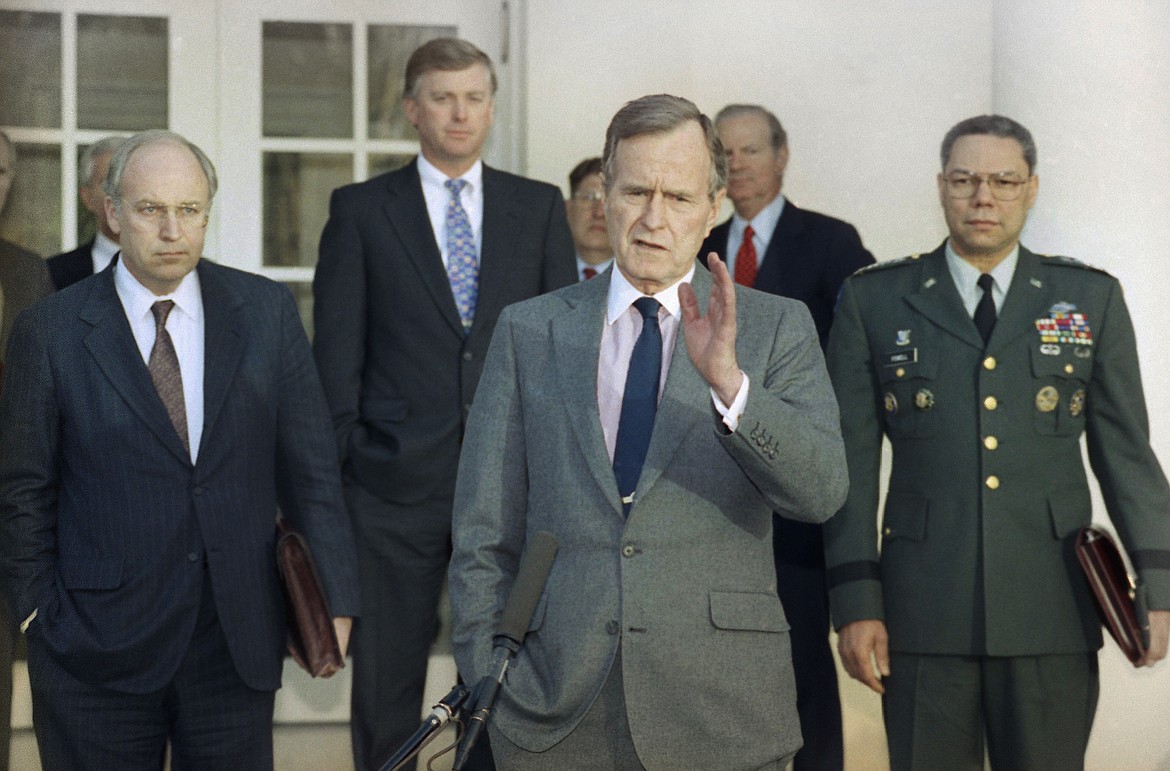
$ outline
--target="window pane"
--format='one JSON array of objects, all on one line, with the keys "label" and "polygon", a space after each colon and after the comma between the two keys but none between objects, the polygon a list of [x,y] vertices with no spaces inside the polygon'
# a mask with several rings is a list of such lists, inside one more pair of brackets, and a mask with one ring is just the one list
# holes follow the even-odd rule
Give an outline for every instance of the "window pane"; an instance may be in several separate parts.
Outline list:
[{"label": "window pane", "polygon": [[412,154],[401,155],[395,154],[375,154],[371,153],[369,156],[369,177],[371,178],[380,174],[394,170],[404,166],[416,156]]},{"label": "window pane", "polygon": [[315,266],[320,235],[328,215],[329,198],[333,189],[353,181],[353,156],[346,154],[284,153],[268,152],[264,154],[263,213],[263,265],[268,266]]},{"label": "window pane", "polygon": [[279,22],[263,22],[263,135],[270,137],[353,137],[353,113],[352,32],[351,25]]},{"label": "window pane", "polygon": [[404,84],[405,65],[412,52],[424,42],[439,37],[456,35],[456,27],[450,26],[370,25],[368,29],[368,96],[369,138],[413,139],[415,135],[403,112],[401,101]]},{"label": "window pane", "polygon": [[282,282],[291,290],[307,334],[311,342],[313,336],[312,313],[312,294],[310,282],[290,282]]},{"label": "window pane", "polygon": [[15,174],[4,211],[0,216],[0,237],[24,247],[43,256],[49,256],[61,252],[61,153],[59,145],[31,144],[16,144]]},{"label": "window pane", "polygon": [[59,14],[12,11],[0,11],[0,125],[49,128],[61,128],[61,27]]},{"label": "window pane", "polygon": [[168,24],[166,18],[79,14],[77,22],[77,97],[78,127],[84,129],[134,131],[168,127]]}]

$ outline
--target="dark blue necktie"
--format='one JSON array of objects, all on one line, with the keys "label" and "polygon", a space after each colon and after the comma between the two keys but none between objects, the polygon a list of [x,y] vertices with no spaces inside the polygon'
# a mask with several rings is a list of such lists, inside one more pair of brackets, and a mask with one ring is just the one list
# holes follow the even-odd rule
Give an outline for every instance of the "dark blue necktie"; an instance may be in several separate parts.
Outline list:
[{"label": "dark blue necktie", "polygon": [[615,476],[623,504],[623,513],[628,515],[649,445],[656,414],[662,358],[662,341],[658,318],[659,302],[651,297],[641,297],[632,304],[643,316],[643,326],[632,352],[626,379],[613,462]]}]

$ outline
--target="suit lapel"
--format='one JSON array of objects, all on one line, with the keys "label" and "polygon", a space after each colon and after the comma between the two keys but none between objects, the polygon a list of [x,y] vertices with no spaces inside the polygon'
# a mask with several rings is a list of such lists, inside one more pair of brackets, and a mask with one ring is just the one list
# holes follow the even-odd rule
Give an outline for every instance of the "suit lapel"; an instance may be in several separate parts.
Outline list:
[{"label": "suit lapel", "polygon": [[1051,291],[1042,281],[1040,271],[1040,258],[1021,246],[1015,271],[988,345],[988,350],[997,350],[1007,345],[1020,336],[1035,331],[1035,319],[1044,314],[1054,301],[1050,296]]},{"label": "suit lapel", "polygon": [[[476,317],[482,313],[484,318],[496,318],[502,309],[504,297],[512,296],[506,289],[506,284],[514,273],[513,268],[516,262],[516,242],[520,229],[520,220],[524,213],[517,210],[516,196],[512,193],[508,179],[505,175],[484,165],[483,172],[484,204]],[[483,325],[473,325],[472,334],[478,329]]]},{"label": "suit lapel", "polygon": [[[384,206],[384,212],[404,248],[407,257],[414,266],[428,292],[453,331],[463,336],[463,328],[453,297],[449,280],[443,266],[441,254],[435,238],[422,190],[416,160],[406,167],[387,176],[388,198]],[[485,230],[487,217],[485,211]]]},{"label": "suit lapel", "polygon": [[804,228],[804,213],[790,201],[786,200],[780,217],[769,242],[755,282],[754,287],[771,293],[782,294],[786,276],[791,275],[791,271],[799,268],[790,264],[792,256],[796,251],[793,247]]},{"label": "suit lapel", "polygon": [[198,457],[203,458],[202,449],[207,446],[230,385],[241,360],[244,348],[243,330],[246,326],[242,318],[243,299],[224,282],[219,268],[203,260],[198,264],[204,314],[204,426]]},{"label": "suit lapel", "polygon": [[906,302],[922,315],[963,342],[982,350],[984,345],[971,317],[967,313],[946,264],[945,244],[921,259],[919,292],[906,296]]},{"label": "suit lapel", "polygon": [[125,311],[117,294],[113,280],[115,260],[94,283],[78,317],[92,326],[85,338],[85,345],[99,368],[130,411],[140,419],[176,457],[189,464],[190,456],[180,439],[155,388],[127,320]]},{"label": "suit lapel", "polygon": [[[612,504],[617,515],[621,516],[621,506],[615,477],[608,455],[597,406],[597,365],[600,354],[601,325],[603,324],[611,272],[579,285],[580,289],[565,298],[570,307],[568,312],[554,317],[551,328],[556,376],[573,432],[590,471]],[[582,363],[593,368],[582,372]]]}]

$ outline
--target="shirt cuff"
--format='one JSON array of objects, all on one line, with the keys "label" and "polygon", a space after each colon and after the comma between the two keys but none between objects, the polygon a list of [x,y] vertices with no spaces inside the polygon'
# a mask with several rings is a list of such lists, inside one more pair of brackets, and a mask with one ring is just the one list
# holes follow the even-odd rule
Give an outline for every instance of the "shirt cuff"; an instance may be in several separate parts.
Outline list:
[{"label": "shirt cuff", "polygon": [[34,611],[25,619],[21,623],[19,629],[22,634],[26,634],[31,622],[37,617],[38,609],[34,609]]},{"label": "shirt cuff", "polygon": [[737,429],[747,401],[749,389],[749,377],[741,371],[743,375],[743,382],[735,398],[730,406],[724,405],[714,390],[710,389],[711,396],[715,408],[723,418],[723,422],[729,432],[734,433]]}]

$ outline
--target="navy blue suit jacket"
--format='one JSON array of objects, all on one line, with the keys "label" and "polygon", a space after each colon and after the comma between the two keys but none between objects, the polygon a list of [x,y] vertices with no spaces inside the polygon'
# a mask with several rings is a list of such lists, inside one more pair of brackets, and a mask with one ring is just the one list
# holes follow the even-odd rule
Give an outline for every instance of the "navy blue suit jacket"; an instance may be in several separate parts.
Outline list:
[{"label": "navy blue suit jacket", "polygon": [[[872,254],[864,248],[857,230],[850,223],[816,212],[799,208],[788,199],[759,268],[754,288],[804,302],[812,315],[823,350],[826,345],[840,288],[844,279],[860,268],[875,262]],[[713,228],[702,246],[699,257],[704,266],[711,251],[726,259],[730,219]]]},{"label": "navy blue suit jacket", "polygon": [[344,508],[329,417],[308,344],[290,292],[270,280],[202,260],[198,267],[205,314],[204,431],[196,464],[192,464],[153,385],[115,289],[113,267],[47,298],[18,319],[12,336],[0,415],[5,451],[0,461],[0,536],[4,545],[2,561],[15,620],[39,612],[28,631],[62,667],[83,681],[127,692],[152,692],[170,680],[188,646],[200,605],[205,571],[209,571],[215,604],[236,668],[247,686],[264,690],[279,688],[286,627],[274,553],[276,506],[311,543],[334,615],[358,615],[354,544]]},{"label": "navy blue suit jacket", "polygon": [[94,238],[73,250],[48,258],[46,262],[49,273],[55,289],[59,290],[71,285],[93,274],[92,250],[94,243]]}]

